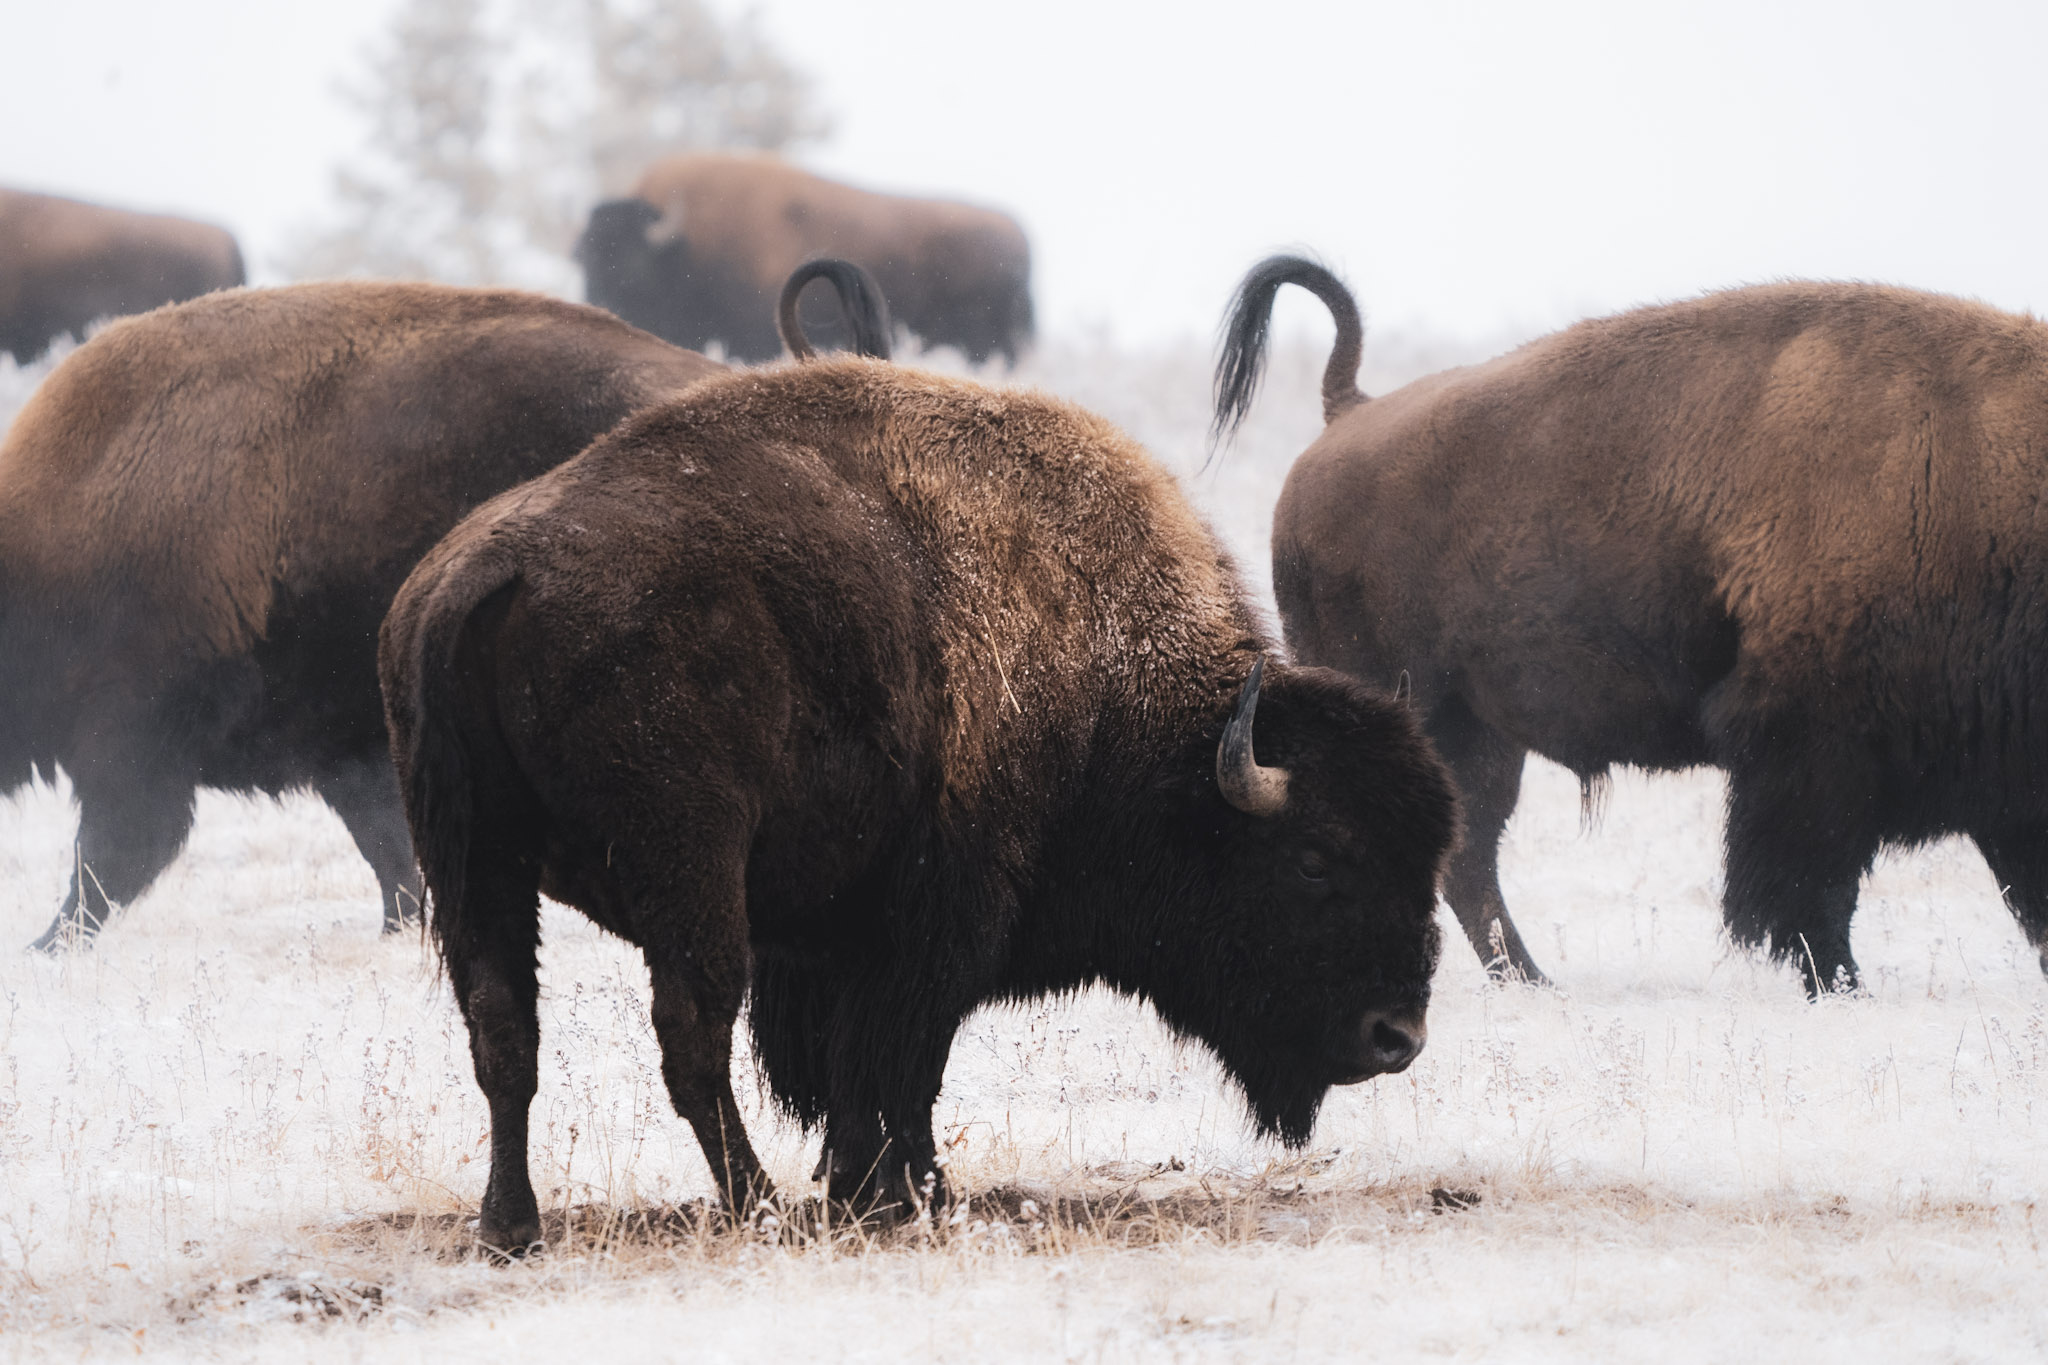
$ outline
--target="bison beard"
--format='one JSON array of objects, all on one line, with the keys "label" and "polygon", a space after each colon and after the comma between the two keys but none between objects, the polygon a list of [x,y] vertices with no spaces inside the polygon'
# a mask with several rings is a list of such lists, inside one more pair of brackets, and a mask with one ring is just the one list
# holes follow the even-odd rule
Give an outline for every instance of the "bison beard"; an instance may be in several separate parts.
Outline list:
[{"label": "bison beard", "polygon": [[1455,822],[1447,779],[1404,711],[1330,671],[1267,664],[1248,594],[1169,476],[1105,423],[1055,402],[857,361],[712,381],[628,423],[570,463],[476,511],[421,563],[393,602],[379,653],[393,745],[440,942],[492,1113],[492,1165],[479,1229],[487,1244],[517,1249],[539,1235],[524,1136],[537,1076],[537,896],[546,891],[643,949],[670,1094],[735,1208],[768,1190],[729,1091],[732,1029],[750,987],[754,1039],[773,1093],[790,1114],[825,1131],[827,1187],[835,1198],[900,1205],[937,1174],[931,1115],[956,1027],[977,1005],[1102,984],[1150,1000],[1170,1027],[1210,1044],[1243,1088],[1259,1126],[1301,1143],[1329,1086],[1404,1067],[1418,1050],[1436,948],[1434,881]]},{"label": "bison beard", "polygon": [[1252,398],[1274,292],[1292,282],[1331,306],[1339,333],[1323,382],[1327,429],[1292,469],[1274,516],[1274,582],[1288,641],[1301,657],[1388,687],[1405,680],[1462,793],[1467,837],[1447,869],[1445,894],[1490,969],[1540,979],[1500,896],[1496,850],[1531,749],[1595,782],[1614,763],[1662,770],[1712,763],[1729,775],[1724,914],[1731,937],[1798,964],[1811,994],[1857,983],[1849,936],[1859,878],[1882,846],[1966,833],[1976,841],[2048,970],[2048,731],[2037,703],[2048,689],[2040,604],[2048,595],[2048,560],[2037,512],[2048,459],[2048,327],[1960,300],[1877,286],[1796,283],[1736,290],[1581,324],[1488,363],[1431,377],[1368,403],[1354,384],[1362,331],[1348,290],[1314,262],[1277,256],[1251,271],[1230,310],[1217,383],[1217,429],[1234,427]]}]

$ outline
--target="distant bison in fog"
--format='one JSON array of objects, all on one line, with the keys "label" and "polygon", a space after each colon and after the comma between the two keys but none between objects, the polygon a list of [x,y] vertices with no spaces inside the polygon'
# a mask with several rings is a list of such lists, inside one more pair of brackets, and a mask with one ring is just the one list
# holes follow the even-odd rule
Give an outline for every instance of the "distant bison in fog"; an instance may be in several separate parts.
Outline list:
[{"label": "distant bison in fog", "polygon": [[1362,332],[1352,297],[1326,269],[1278,257],[1253,270],[1235,299],[1218,379],[1219,426],[1240,420],[1254,390],[1274,292],[1288,282],[1314,291],[1335,313],[1339,335],[1323,381],[1327,429],[1292,468],[1274,517],[1273,577],[1289,643],[1299,656],[1387,687],[1403,683],[1461,786],[1468,834],[1450,865],[1445,893],[1484,960],[1537,976],[1500,896],[1495,853],[1531,749],[1594,781],[1615,763],[1664,770],[1711,763],[1729,773],[1725,918],[1732,937],[1800,964],[1812,993],[1857,982],[1849,935],[1859,879],[1881,846],[1965,833],[1974,839],[2048,966],[2048,326],[1967,301],[1871,285],[1797,283],[1739,289],[1581,324],[1482,365],[1447,371],[1370,402],[1355,387]]},{"label": "distant bison in fog", "polygon": [[93,320],[138,313],[244,283],[244,265],[235,239],[224,229],[180,218],[131,212],[45,195],[0,189],[0,349],[24,364],[38,358],[52,341],[67,334],[80,335]]},{"label": "distant bison in fog", "polygon": [[[1033,332],[1028,243],[1016,222],[1002,213],[961,204],[879,194],[828,181],[772,159],[693,154],[668,158],[647,171],[631,198],[597,205],[576,247],[589,301],[680,345],[702,348],[718,341],[735,360],[762,361],[779,353],[770,313],[776,290],[794,267],[815,255],[842,257],[866,267],[879,282],[898,321],[929,344],[958,347],[977,363],[999,353],[1013,361]],[[806,328],[824,339],[837,337],[831,320],[806,318]]]},{"label": "distant bison in fog", "polygon": [[539,1235],[525,1133],[536,1082],[538,894],[569,902],[644,951],[667,1086],[736,1208],[768,1189],[730,1090],[732,1031],[744,995],[767,1081],[788,1113],[823,1128],[832,1196],[903,1204],[937,1173],[931,1116],[956,1028],[978,1004],[1102,984],[1151,1000],[1169,1026],[1214,1048],[1266,1130],[1304,1142],[1328,1087],[1405,1067],[1421,1046],[1436,939],[1435,878],[1455,820],[1449,782],[1405,711],[1334,672],[1267,662],[1255,604],[1169,474],[1101,420],[1059,403],[858,360],[718,378],[631,420],[573,461],[479,509],[423,560],[393,602],[379,654],[393,744],[440,941],[492,1113],[492,1164],[479,1227],[486,1245],[520,1248]]}]

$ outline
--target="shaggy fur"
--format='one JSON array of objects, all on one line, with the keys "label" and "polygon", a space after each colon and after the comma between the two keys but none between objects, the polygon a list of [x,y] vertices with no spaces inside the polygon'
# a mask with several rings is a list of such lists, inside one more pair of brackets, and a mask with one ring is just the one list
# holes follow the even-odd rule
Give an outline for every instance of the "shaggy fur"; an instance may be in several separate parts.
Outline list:
[{"label": "shaggy fur", "polygon": [[0,189],[0,347],[23,365],[39,357],[52,341],[67,334],[78,336],[94,320],[132,314],[244,283],[244,263],[234,238],[224,229],[175,217],[142,214],[44,195]]},{"label": "shaggy fur", "polygon": [[[897,321],[931,345],[956,346],[978,363],[998,353],[1012,360],[1033,335],[1028,243],[1015,220],[995,211],[960,204],[877,194],[818,178],[775,159],[691,153],[666,159],[648,170],[631,198],[598,205],[576,248],[589,300],[680,345],[704,348],[716,340],[736,360],[773,358],[779,345],[771,321],[776,292],[791,270],[822,253],[855,261],[871,271],[887,295]],[[823,340],[844,344],[835,320],[811,314],[804,325]]]},{"label": "shaggy fur", "polygon": [[1286,771],[1286,807],[1261,819],[1218,795],[1218,743],[1265,643],[1235,572],[1168,474],[1102,420],[1056,402],[856,360],[709,381],[677,403],[642,414],[568,464],[476,511],[421,563],[395,599],[379,653],[393,744],[439,937],[493,1115],[493,1164],[480,1227],[487,1243],[517,1248],[538,1235],[524,1127],[535,1084],[537,895],[573,903],[645,952],[670,1092],[736,1206],[766,1188],[729,1093],[731,1030],[750,986],[754,1040],[775,1095],[793,1115],[824,1128],[835,1196],[907,1200],[936,1171],[930,1117],[956,1026],[978,1004],[1104,983],[1151,1000],[1171,1026],[1212,1046],[1239,1081],[1261,1126],[1301,1143],[1328,1086],[1406,1065],[1418,1047],[1437,943],[1435,877],[1455,824],[1449,782],[1406,713],[1331,671],[1269,664],[1256,721],[1256,762]]},{"label": "shaggy fur", "polygon": [[[0,716],[0,786],[25,781],[32,763],[66,767],[81,803],[79,855],[67,900],[38,946],[97,931],[113,907],[141,893],[183,845],[197,784],[271,792],[309,785],[339,812],[379,879],[387,931],[417,907],[417,878],[384,736],[374,668],[376,627],[398,584],[423,552],[478,502],[571,456],[630,412],[672,396],[724,366],[662,342],[599,310],[518,292],[352,283],[230,293],[115,325],[65,361],[21,412],[0,450],[0,688],[14,710]],[[870,279],[829,260],[811,268],[832,285],[861,343],[887,346],[886,310]]]},{"label": "shaggy fur", "polygon": [[94,933],[113,908],[141,893],[183,845],[197,785],[271,792],[308,785],[335,807],[379,877],[388,929],[417,898],[411,852],[389,764],[375,677],[375,631],[394,590],[419,557],[476,503],[567,458],[628,414],[723,368],[636,330],[601,311],[524,294],[418,285],[328,284],[221,294],[115,324],[67,358],[19,413],[0,453],[0,788],[60,762],[71,775],[82,811],[72,890],[42,946],[69,931]]},{"label": "shaggy fur", "polygon": [[[1482,958],[1536,976],[1500,898],[1495,850],[1531,749],[1591,780],[1615,763],[1665,770],[1712,763],[1729,773],[1725,915],[1732,937],[1799,963],[1813,992],[1856,982],[1849,932],[1860,877],[1882,846],[1966,833],[1978,843],[2033,945],[2048,954],[2048,732],[2035,704],[2048,693],[2042,614],[2048,567],[2039,503],[2048,475],[2048,326],[1963,300],[1870,285],[1792,283],[1741,289],[1581,324],[1480,366],[1450,371],[1342,410],[1293,468],[1274,516],[1274,577],[1289,642],[1302,657],[1389,687],[1403,677],[1462,790],[1468,838],[1450,865],[1446,892]],[[1344,288],[1312,263],[1279,260],[1254,273],[1328,291]],[[1240,383],[1232,381],[1218,415],[1242,411]],[[1252,337],[1241,307],[1226,336]],[[1247,286],[1242,308],[1270,306]]]}]

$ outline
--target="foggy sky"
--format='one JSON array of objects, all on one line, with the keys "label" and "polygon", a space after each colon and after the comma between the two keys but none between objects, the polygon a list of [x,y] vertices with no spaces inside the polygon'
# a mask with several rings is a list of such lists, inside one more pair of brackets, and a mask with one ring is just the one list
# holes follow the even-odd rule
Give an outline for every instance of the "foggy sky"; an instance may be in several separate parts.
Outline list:
[{"label": "foggy sky", "polygon": [[[788,58],[815,74],[836,135],[802,157],[814,167],[880,188],[953,194],[1011,208],[1033,233],[1041,317],[1055,330],[1104,324],[1130,340],[1211,331],[1234,278],[1269,248],[1305,244],[1345,270],[1375,321],[1478,336],[1541,331],[1578,315],[1785,275],[1877,279],[1975,295],[2005,307],[2048,310],[2048,270],[2040,245],[2048,120],[2048,7],[2014,4],[1646,3],[1136,4],[1049,0],[998,8],[938,0],[764,0],[760,22]],[[354,146],[360,130],[333,94],[391,3],[278,5],[267,0],[0,2],[0,182],[225,221],[262,274],[288,227],[320,213],[330,166]]]}]

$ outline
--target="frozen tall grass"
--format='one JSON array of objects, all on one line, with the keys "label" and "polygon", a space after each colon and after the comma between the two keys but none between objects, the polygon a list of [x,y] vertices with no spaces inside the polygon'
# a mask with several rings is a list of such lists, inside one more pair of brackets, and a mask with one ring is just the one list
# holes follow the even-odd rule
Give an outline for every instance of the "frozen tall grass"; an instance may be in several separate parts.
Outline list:
[{"label": "frozen tall grass", "polygon": [[[64,889],[72,815],[64,790],[36,787],[0,809],[0,1340],[7,1354],[460,1358],[603,1350],[607,1358],[1203,1359],[1506,1356],[1522,1359],[2016,1359],[2048,1351],[2039,1205],[2048,1184],[2048,989],[1975,851],[1958,841],[1885,858],[1866,882],[1855,938],[1869,993],[1808,1006],[1794,975],[1727,949],[1718,930],[1720,782],[1710,774],[1617,780],[1602,822],[1582,833],[1575,780],[1533,762],[1503,862],[1509,904],[1558,990],[1491,987],[1450,925],[1426,1052],[1407,1074],[1334,1093],[1309,1151],[1293,1156],[1248,1136],[1240,1106],[1205,1053],[1173,1042],[1144,1010],[1102,995],[976,1015],[958,1038],[936,1118],[958,1181],[987,1195],[954,1226],[863,1241],[699,1233],[588,1237],[530,1266],[441,1259],[482,1189],[487,1123],[460,1022],[421,942],[377,937],[376,884],[324,807],[205,795],[191,848],[91,952],[51,959],[7,950],[38,932]],[[702,1197],[708,1178],[687,1127],[667,1112],[638,959],[576,915],[545,914],[543,1068],[532,1163],[545,1206],[643,1209]],[[1177,469],[1262,583],[1266,518],[1288,461],[1319,429],[1320,347],[1284,344],[1245,437],[1204,473],[1208,348],[1196,342],[1144,352],[1054,340],[1014,377],[1072,396],[1123,423]],[[765,1160],[785,1188],[803,1189],[816,1146],[775,1118],[744,1055],[734,1070]]]}]

